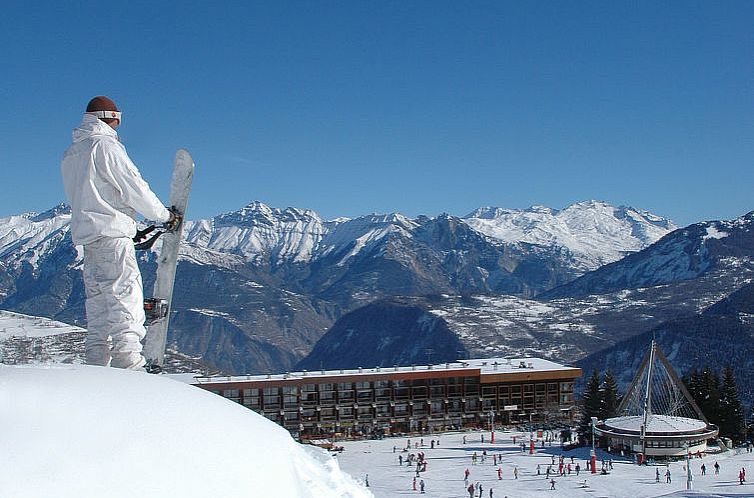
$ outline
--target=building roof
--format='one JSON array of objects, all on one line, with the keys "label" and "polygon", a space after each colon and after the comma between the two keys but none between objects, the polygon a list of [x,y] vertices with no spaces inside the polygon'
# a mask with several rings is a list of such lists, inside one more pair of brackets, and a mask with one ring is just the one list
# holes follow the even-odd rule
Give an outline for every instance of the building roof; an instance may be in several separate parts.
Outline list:
[{"label": "building roof", "polygon": [[[656,415],[654,414],[650,416],[645,430],[646,434],[659,433],[665,434],[672,433],[682,433],[693,432],[706,429],[707,425],[704,421],[683,417],[678,417],[663,415]],[[643,421],[643,417],[639,416],[625,416],[608,419],[604,422],[605,426],[611,428],[629,432],[640,432]]]},{"label": "building roof", "polygon": [[459,375],[480,376],[490,375],[509,374],[559,372],[567,371],[575,376],[581,375],[581,370],[545,359],[528,357],[520,358],[492,358],[459,360],[452,362],[429,365],[400,366],[312,371],[302,371],[272,374],[233,376],[213,376],[209,377],[192,374],[176,374],[169,377],[191,384],[204,384],[235,383],[252,381],[261,382],[267,381],[298,380],[302,381],[313,378],[331,378],[363,376],[370,377],[381,375],[389,376],[396,373],[417,373],[430,371],[455,372]]}]

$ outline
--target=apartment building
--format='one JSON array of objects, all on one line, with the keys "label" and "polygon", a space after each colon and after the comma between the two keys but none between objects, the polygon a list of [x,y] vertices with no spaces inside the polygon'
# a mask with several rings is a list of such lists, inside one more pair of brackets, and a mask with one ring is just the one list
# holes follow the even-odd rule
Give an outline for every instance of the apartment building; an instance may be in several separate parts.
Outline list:
[{"label": "apartment building", "polygon": [[493,421],[497,425],[542,422],[570,421],[575,414],[573,381],[583,374],[580,369],[537,358],[489,358],[472,359],[440,364],[365,368],[309,372],[305,371],[271,375],[220,377],[193,377],[189,383],[215,393],[255,411],[283,426],[300,438],[329,435],[376,435],[487,426]]}]

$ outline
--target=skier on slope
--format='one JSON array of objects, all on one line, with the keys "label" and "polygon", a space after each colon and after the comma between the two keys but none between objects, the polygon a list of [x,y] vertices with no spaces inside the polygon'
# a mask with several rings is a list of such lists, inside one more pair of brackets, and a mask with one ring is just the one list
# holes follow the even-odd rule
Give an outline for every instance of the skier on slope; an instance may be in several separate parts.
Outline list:
[{"label": "skier on slope", "polygon": [[[142,280],[136,261],[133,240],[137,230],[135,216],[137,212],[149,219],[163,222],[168,230],[176,230],[182,218],[166,208],[148,186],[118,140],[116,129],[121,124],[121,114],[114,102],[105,96],[97,96],[89,102],[81,122],[73,131],[73,142],[62,157],[61,168],[65,192],[72,209],[70,228],[74,244],[83,246],[84,261],[83,274],[86,291],[86,311],[88,327],[86,339],[86,362],[90,364],[130,369],[142,369],[145,365],[141,342],[145,335]],[[112,338],[112,348],[108,344],[108,338]]]}]

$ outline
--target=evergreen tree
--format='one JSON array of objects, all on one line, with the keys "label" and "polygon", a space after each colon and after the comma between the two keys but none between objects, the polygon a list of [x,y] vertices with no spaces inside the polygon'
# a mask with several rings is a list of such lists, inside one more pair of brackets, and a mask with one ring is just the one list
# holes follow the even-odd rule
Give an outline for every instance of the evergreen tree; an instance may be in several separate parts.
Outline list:
[{"label": "evergreen tree", "polygon": [[728,437],[737,442],[742,441],[745,437],[745,432],[743,408],[740,399],[734,375],[730,366],[726,366],[723,371],[723,377],[719,396],[718,423],[720,431],[720,435]]},{"label": "evergreen tree", "polygon": [[718,374],[708,367],[704,367],[698,377],[698,384],[696,388],[698,392],[698,398],[695,397],[695,401],[709,422],[719,426],[720,420],[720,415],[719,411],[720,405],[720,382]]},{"label": "evergreen tree", "polygon": [[590,442],[592,438],[592,424],[591,417],[599,417],[602,403],[602,397],[600,391],[600,377],[597,370],[593,370],[591,375],[587,381],[582,398],[582,417],[579,426],[579,432],[580,436]]},{"label": "evergreen tree", "polygon": [[617,411],[620,401],[617,382],[611,369],[608,369],[605,374],[601,391],[601,404],[600,411],[598,418],[602,420],[614,417],[617,415]]},{"label": "evergreen tree", "polygon": [[698,369],[694,368],[681,378],[682,381],[694,401],[698,405],[701,398],[702,398],[700,386],[700,373]]}]

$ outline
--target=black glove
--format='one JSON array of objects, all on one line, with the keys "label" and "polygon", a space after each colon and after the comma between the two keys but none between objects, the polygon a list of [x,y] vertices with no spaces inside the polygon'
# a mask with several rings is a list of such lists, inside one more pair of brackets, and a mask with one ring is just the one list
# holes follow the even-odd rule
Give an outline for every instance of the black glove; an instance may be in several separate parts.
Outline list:
[{"label": "black glove", "polygon": [[163,224],[164,229],[169,232],[176,232],[181,225],[183,220],[183,215],[173,206],[168,208],[170,213],[170,217],[168,221]]}]

